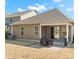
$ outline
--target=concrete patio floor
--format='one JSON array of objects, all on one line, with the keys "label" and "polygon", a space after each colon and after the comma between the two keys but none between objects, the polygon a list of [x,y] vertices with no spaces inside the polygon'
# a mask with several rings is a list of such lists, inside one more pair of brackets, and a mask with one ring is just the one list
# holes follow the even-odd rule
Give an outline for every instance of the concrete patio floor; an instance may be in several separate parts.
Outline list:
[{"label": "concrete patio floor", "polygon": [[39,40],[30,40],[26,39],[28,40],[6,40],[6,44],[7,43],[18,45],[29,47],[34,48],[38,48],[36,49],[42,48],[40,49],[44,48],[48,49],[46,48],[51,49],[56,50],[56,51],[61,49],[64,48],[63,42],[54,42],[56,41],[52,42],[55,43],[51,46],[44,46],[40,45]]}]

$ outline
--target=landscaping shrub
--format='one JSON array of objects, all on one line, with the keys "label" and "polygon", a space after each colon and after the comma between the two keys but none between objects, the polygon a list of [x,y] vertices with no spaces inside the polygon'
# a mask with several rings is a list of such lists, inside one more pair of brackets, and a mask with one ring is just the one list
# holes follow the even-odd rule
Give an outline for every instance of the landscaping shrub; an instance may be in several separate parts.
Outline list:
[{"label": "landscaping shrub", "polygon": [[9,31],[6,27],[5,29],[5,38],[8,39],[9,35]]}]

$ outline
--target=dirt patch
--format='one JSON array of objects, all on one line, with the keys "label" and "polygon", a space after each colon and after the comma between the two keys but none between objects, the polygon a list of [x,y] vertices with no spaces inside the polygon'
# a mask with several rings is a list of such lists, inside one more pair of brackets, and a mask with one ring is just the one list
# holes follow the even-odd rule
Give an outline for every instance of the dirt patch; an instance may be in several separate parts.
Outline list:
[{"label": "dirt patch", "polygon": [[28,47],[26,47],[18,45],[10,44],[6,43],[5,47],[6,49],[6,55],[5,53],[6,59],[75,59],[73,58],[74,54],[74,49],[72,48],[64,48],[57,51],[53,50],[54,49],[43,48],[39,49]]}]

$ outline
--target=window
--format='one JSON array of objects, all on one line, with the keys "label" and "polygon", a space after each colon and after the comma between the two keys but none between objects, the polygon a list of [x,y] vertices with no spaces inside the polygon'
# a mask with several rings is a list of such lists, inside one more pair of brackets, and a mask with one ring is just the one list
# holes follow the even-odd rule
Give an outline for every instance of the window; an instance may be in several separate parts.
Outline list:
[{"label": "window", "polygon": [[64,24],[62,27],[62,32],[64,38],[66,35],[66,26]]},{"label": "window", "polygon": [[55,38],[59,38],[59,26],[55,26],[54,28],[54,32]]},{"label": "window", "polygon": [[21,34],[23,37],[24,33],[24,29],[25,28],[21,27]]},{"label": "window", "polygon": [[35,35],[38,35],[38,26],[35,26]]},{"label": "window", "polygon": [[56,26],[55,28],[54,26],[55,34],[59,34],[59,26]]}]

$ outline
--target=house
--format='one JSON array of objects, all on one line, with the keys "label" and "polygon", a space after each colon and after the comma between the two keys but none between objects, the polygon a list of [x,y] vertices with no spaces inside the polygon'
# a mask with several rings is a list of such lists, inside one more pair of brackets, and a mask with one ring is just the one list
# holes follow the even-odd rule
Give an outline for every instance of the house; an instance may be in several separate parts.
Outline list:
[{"label": "house", "polygon": [[37,15],[37,12],[34,10],[29,10],[27,11],[19,12],[11,14],[6,14],[5,20],[5,24],[6,26],[9,30],[11,33],[11,28],[10,24],[11,24],[18,21],[29,18],[30,17]]},{"label": "house", "polygon": [[46,13],[38,15],[25,19],[21,21],[16,22],[12,24],[11,25],[12,30],[11,33],[15,35],[16,35],[17,38],[30,39],[38,39],[36,40],[43,38],[48,38],[62,40],[63,38],[67,38],[68,43],[69,42],[72,42],[74,33],[73,31],[74,27],[74,23],[73,20],[72,20],[63,14],[62,12],[55,8],[55,9],[52,10]]}]

